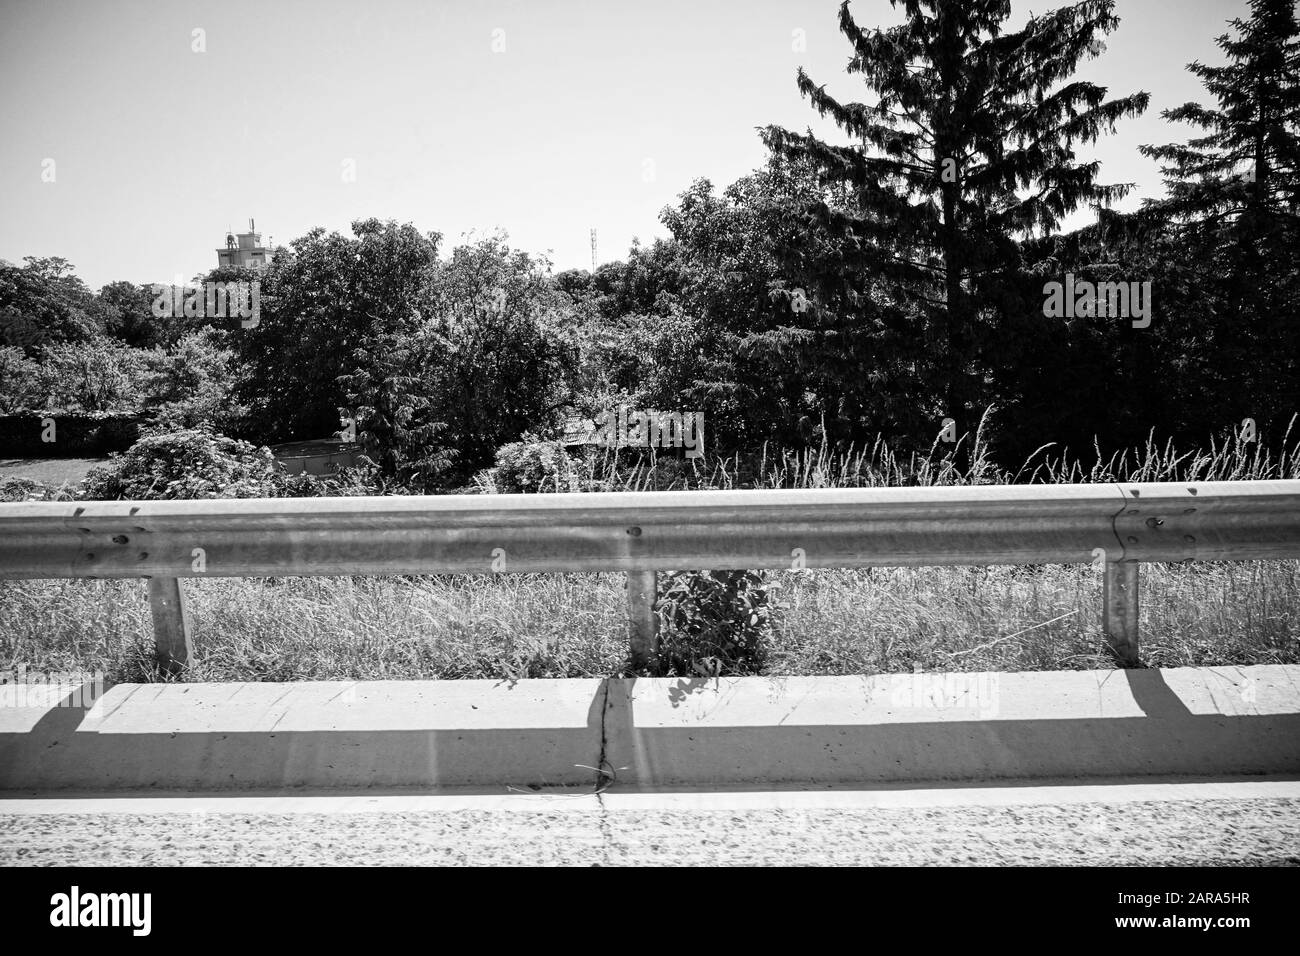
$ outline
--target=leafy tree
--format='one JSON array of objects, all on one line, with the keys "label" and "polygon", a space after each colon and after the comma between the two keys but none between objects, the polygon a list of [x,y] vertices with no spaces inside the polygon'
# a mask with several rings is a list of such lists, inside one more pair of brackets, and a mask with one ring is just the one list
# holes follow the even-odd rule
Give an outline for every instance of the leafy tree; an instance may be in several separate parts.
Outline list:
[{"label": "leafy tree", "polygon": [[144,405],[150,410],[156,427],[171,431],[207,425],[220,434],[230,434],[241,426],[247,414],[247,408],[238,404],[232,395],[236,378],[233,351],[222,347],[220,334],[214,329],[204,329],[184,336],[172,350],[156,349],[143,354],[147,372],[144,376]]},{"label": "leafy tree", "polygon": [[449,262],[437,264],[430,284],[427,311],[415,327],[388,332],[354,353],[354,371],[340,379],[346,394],[340,408],[354,412],[360,442],[385,475],[408,479],[421,487],[462,481],[492,462],[498,447],[531,432],[554,431],[564,408],[572,401],[577,352],[568,297],[554,289],[544,270],[545,263],[508,247],[502,237],[494,236],[456,247]]},{"label": "leafy tree", "polygon": [[352,223],[353,239],[318,228],[292,243],[292,253],[280,256],[261,274],[260,318],[256,326],[233,329],[229,337],[243,370],[236,397],[250,406],[254,432],[266,441],[319,437],[338,429],[338,408],[349,405],[340,378],[358,371],[357,361],[371,355],[385,336],[416,330],[430,312],[429,293],[440,235],[422,235],[412,225],[371,219]]},{"label": "leafy tree", "polygon": [[141,353],[101,338],[73,343],[61,343],[43,346],[39,354],[36,391],[42,410],[78,412],[112,412],[135,411],[139,406],[139,384],[143,366]]},{"label": "leafy tree", "polygon": [[[853,280],[867,266],[859,244],[816,227],[817,210],[835,199],[810,162],[774,156],[765,168],[738,181],[716,197],[707,181],[696,182],[662,218],[674,236],[679,293],[672,297],[660,337],[642,350],[659,358],[648,391],[661,401],[680,394],[707,413],[717,445],[750,450],[769,438],[785,444],[865,438],[888,422],[900,423],[916,402],[908,402],[909,384],[897,373],[886,389],[879,373],[890,367],[889,352],[898,350],[902,328],[877,299],[859,297]],[[894,319],[893,343],[887,323]]]},{"label": "leafy tree", "polygon": [[160,319],[153,314],[152,307],[155,296],[150,285],[139,285],[126,281],[114,281],[101,288],[96,298],[104,316],[106,334],[133,347],[147,348],[168,343],[174,339],[173,330],[178,334],[181,330],[182,319]]},{"label": "leafy tree", "polygon": [[21,268],[0,260],[0,343],[24,348],[31,356],[42,344],[86,341],[102,331],[93,295],[72,271],[72,265],[60,257],[43,258],[27,256]]},{"label": "leafy tree", "polygon": [[36,362],[26,357],[22,349],[11,346],[0,346],[0,414],[11,414],[40,404],[40,367]]},{"label": "leafy tree", "polygon": [[358,442],[381,476],[396,479],[401,485],[418,487],[421,491],[440,482],[457,463],[457,449],[443,447],[436,439],[448,429],[432,397],[436,390],[434,366],[450,352],[447,341],[428,327],[409,333],[383,333],[373,345],[356,351],[356,370],[339,378],[348,404],[339,410],[340,418],[354,420]]}]

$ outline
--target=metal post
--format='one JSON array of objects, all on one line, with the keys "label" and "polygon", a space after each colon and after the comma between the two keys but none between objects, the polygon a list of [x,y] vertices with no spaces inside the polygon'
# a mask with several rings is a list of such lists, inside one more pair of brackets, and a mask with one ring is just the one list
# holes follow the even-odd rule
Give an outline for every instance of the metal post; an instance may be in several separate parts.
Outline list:
[{"label": "metal post", "polygon": [[1139,662],[1139,642],[1138,625],[1139,603],[1139,562],[1107,562],[1104,569],[1103,592],[1103,624],[1106,637],[1113,651],[1125,667],[1137,667]]},{"label": "metal post", "polygon": [[167,673],[176,674],[193,662],[194,658],[184,589],[179,579],[172,577],[150,577],[148,587],[155,637],[156,653],[159,664]]},{"label": "metal post", "polygon": [[651,571],[627,571],[627,591],[631,658],[634,666],[645,666],[653,660],[658,650],[658,619],[654,609],[657,595],[657,572]]}]

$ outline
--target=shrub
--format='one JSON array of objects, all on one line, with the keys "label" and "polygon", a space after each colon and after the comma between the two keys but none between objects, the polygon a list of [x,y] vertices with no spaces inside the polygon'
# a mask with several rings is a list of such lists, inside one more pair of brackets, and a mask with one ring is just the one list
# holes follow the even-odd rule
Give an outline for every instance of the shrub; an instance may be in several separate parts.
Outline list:
[{"label": "shrub", "polygon": [[580,491],[579,475],[563,446],[557,442],[522,441],[503,445],[497,452],[493,480],[499,493],[532,493]]},{"label": "shrub", "polygon": [[75,500],[70,487],[23,477],[10,476],[12,477],[0,477],[0,502],[49,501],[64,501]]},{"label": "shrub", "polygon": [[661,642],[655,670],[665,676],[699,677],[761,673],[766,659],[774,612],[784,609],[785,605],[771,602],[771,592],[780,585],[769,581],[761,571],[679,571],[669,577],[658,606],[661,628]]},{"label": "shrub", "polygon": [[145,436],[123,454],[112,456],[109,465],[92,469],[84,481],[82,498],[89,500],[109,500],[194,499],[312,496],[321,494],[321,484],[309,475],[286,476],[279,469],[269,449],[217,434],[207,429],[197,428]]}]

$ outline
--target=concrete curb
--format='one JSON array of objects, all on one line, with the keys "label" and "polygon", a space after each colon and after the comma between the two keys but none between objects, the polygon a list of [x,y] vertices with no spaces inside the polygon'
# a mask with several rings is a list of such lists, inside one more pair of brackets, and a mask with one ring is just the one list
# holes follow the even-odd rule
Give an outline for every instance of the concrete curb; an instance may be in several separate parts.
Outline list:
[{"label": "concrete curb", "polygon": [[504,682],[486,680],[116,685],[86,708],[77,687],[34,687],[26,700],[16,700],[24,685],[0,685],[0,790],[39,790],[73,788],[244,789],[300,787],[332,788],[590,785],[598,762],[603,681],[593,679]]},{"label": "concrete curb", "polygon": [[606,759],[615,766],[619,781],[645,787],[746,784],[938,781],[1300,772],[1300,666],[1273,666],[1069,672],[917,674],[876,676],[613,681],[608,699]]},{"label": "concrete curb", "polygon": [[0,685],[0,790],[220,790],[508,787],[592,786],[602,756],[618,787],[859,784],[1300,773],[1300,665],[1114,671],[887,675],[871,677],[473,681],[427,681],[116,685],[92,701],[81,686]]}]

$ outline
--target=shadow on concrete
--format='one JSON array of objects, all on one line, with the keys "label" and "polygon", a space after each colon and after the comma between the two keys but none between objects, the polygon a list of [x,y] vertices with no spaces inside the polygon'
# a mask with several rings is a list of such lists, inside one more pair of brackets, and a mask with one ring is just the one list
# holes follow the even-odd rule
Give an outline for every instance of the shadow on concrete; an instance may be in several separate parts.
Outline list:
[{"label": "shadow on concrete", "polygon": [[[616,771],[619,788],[837,786],[894,786],[926,782],[1071,781],[1100,779],[1300,774],[1300,714],[1193,714],[1155,669],[1121,671],[1143,716],[1042,719],[928,719],[854,724],[781,724],[774,720],[704,720],[672,726],[637,726],[633,694],[637,679],[611,679],[597,686],[582,726],[451,729],[279,730],[222,733],[107,732],[77,703],[78,691],[48,709],[31,726],[0,722],[0,790],[29,792],[53,790],[206,791],[363,790],[400,793],[451,788],[532,789],[591,786],[602,757]],[[713,681],[650,682],[674,709]]]},{"label": "shadow on concrete", "polygon": [[591,701],[584,727],[350,730],[172,733],[113,733],[96,730],[96,721],[86,721],[90,708],[76,705],[76,693],[48,709],[28,731],[0,731],[0,790],[42,791],[51,789],[232,790],[302,788],[390,788],[406,790],[468,787],[537,789],[591,785],[600,761],[604,688]]},{"label": "shadow on concrete", "polygon": [[[606,758],[619,771],[619,784],[659,788],[711,784],[719,786],[819,785],[1052,779],[1067,782],[1077,779],[1300,774],[1300,714],[1243,715],[1193,714],[1156,669],[1122,671],[1144,716],[1028,719],[918,720],[876,723],[779,725],[775,720],[725,726],[725,717],[688,726],[637,726],[634,679],[611,681],[606,727]],[[677,708],[676,687],[668,687],[669,702]]]}]

